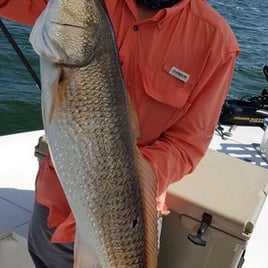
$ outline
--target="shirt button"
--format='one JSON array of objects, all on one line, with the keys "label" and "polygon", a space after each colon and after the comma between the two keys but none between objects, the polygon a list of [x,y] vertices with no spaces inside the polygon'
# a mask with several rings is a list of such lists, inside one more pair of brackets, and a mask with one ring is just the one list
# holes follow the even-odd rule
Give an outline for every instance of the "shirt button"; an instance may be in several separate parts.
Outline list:
[{"label": "shirt button", "polygon": [[138,25],[134,25],[133,28],[134,31],[138,31],[139,30],[139,26]]}]

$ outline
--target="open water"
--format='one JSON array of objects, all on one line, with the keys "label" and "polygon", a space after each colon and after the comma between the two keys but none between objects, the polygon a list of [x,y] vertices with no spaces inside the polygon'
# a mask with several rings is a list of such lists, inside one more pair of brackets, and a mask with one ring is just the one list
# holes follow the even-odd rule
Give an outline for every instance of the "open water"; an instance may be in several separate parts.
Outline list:
[{"label": "open water", "polygon": [[[241,50],[240,56],[236,64],[234,77],[228,97],[233,98],[239,98],[246,95],[257,95],[261,93],[262,89],[268,88],[268,85],[262,72],[263,65],[268,64],[268,0],[209,0],[210,4],[229,22],[239,42]],[[38,129],[42,128],[40,105],[40,91],[22,63],[4,36],[0,31],[0,135]],[[39,68],[38,58],[32,49],[28,41],[30,28],[6,21],[4,21],[9,30],[23,52],[38,74]]]}]

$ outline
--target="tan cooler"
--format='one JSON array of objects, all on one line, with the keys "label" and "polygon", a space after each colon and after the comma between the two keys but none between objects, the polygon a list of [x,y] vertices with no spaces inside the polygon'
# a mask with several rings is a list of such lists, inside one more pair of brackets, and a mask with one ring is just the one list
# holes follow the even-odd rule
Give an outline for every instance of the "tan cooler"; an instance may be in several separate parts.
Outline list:
[{"label": "tan cooler", "polygon": [[241,267],[243,263],[243,258],[247,243],[254,229],[255,224],[266,197],[268,189],[268,170],[211,150],[209,150],[195,172],[169,187],[167,198],[167,205],[171,211],[170,215],[164,217],[161,239],[159,262],[159,268],[222,268]]}]

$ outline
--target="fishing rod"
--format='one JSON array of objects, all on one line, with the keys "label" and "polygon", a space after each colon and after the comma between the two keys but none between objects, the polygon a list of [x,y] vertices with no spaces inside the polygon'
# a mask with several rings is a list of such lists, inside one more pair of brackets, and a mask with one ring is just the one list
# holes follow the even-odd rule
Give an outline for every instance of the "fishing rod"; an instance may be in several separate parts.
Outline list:
[{"label": "fishing rod", "polygon": [[16,42],[10,33],[1,19],[0,17],[0,27],[2,31],[13,48],[21,60],[32,77],[40,90],[41,90],[41,83],[39,78],[31,66],[29,62],[24,55],[21,50],[18,46]]}]

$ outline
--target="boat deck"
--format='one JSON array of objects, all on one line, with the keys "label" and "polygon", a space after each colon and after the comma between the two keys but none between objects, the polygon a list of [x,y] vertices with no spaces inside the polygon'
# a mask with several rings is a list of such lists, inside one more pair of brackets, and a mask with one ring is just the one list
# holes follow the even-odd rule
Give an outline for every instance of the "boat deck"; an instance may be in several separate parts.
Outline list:
[{"label": "boat deck", "polygon": [[41,131],[35,131],[26,133],[4,136],[0,137],[0,161],[1,165],[0,174],[0,206],[1,214],[6,216],[1,218],[0,229],[0,233],[11,229],[17,233],[25,237],[27,236],[28,223],[30,221],[34,196],[34,182],[38,166],[38,162],[34,155],[34,147],[37,143],[39,137],[45,132]]},{"label": "boat deck", "polygon": [[248,127],[240,126],[234,129],[233,131],[229,132],[230,127],[224,126],[223,133],[231,133],[230,137],[225,136],[224,140],[216,131],[211,142],[209,148],[236,158],[243,160],[247,162],[264,168],[268,168],[268,163],[264,159],[261,154],[259,150],[261,140],[264,132],[261,128],[255,127]]},{"label": "boat deck", "polygon": [[[34,184],[36,173],[38,169],[38,162],[34,155],[34,148],[37,144],[39,137],[44,134],[44,130],[36,131],[5,136],[0,137],[0,161],[1,165],[0,174],[0,209],[1,213],[0,228],[0,267],[7,268],[24,267],[19,259],[16,263],[14,257],[11,262],[2,263],[3,254],[7,254],[4,245],[7,241],[2,237],[7,237],[7,232],[11,231],[20,236],[26,238],[31,215],[34,196]],[[258,147],[263,133],[262,129],[246,127],[247,128],[239,127],[234,131],[233,136],[227,139],[223,140],[219,135],[215,134],[210,145],[211,149],[239,158],[264,168],[268,168],[268,164],[264,161],[259,152]],[[268,263],[267,255],[268,249],[268,232],[267,228],[268,216],[268,201],[266,201],[258,220],[253,235],[250,240],[246,253],[246,259],[243,268],[268,268]],[[26,256],[26,262],[29,268],[29,256]],[[23,250],[27,253],[25,239]],[[21,266],[14,266],[18,264],[19,262]]]}]

